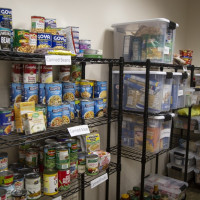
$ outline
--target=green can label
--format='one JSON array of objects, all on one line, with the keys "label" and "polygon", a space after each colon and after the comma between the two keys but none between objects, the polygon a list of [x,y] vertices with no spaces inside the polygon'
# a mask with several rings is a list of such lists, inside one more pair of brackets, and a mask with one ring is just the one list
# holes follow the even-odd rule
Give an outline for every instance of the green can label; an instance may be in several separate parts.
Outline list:
[{"label": "green can label", "polygon": [[44,151],[44,166],[49,169],[51,169],[55,168],[56,164],[56,152],[54,148],[45,148]]}]

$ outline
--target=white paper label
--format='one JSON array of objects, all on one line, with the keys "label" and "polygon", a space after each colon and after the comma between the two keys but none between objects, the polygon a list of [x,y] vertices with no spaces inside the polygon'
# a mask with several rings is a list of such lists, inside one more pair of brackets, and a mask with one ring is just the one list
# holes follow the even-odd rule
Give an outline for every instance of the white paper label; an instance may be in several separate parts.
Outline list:
[{"label": "white paper label", "polygon": [[45,59],[46,65],[71,65],[71,56],[67,55],[45,55]]},{"label": "white paper label", "polygon": [[108,179],[108,175],[106,172],[105,174],[91,181],[91,189],[92,189],[97,186],[104,182]]},{"label": "white paper label", "polygon": [[168,129],[163,129],[161,132],[160,140],[161,139],[166,137],[170,137],[170,135],[171,131],[170,133],[171,129],[169,128],[170,129],[166,128]]},{"label": "white paper label", "polygon": [[169,52],[170,48],[165,46],[164,49],[164,54],[169,54]]},{"label": "white paper label", "polygon": [[58,196],[60,197],[53,198],[52,200],[62,200],[62,196]]},{"label": "white paper label", "polygon": [[178,92],[178,96],[182,96],[183,94],[183,90],[179,90]]},{"label": "white paper label", "polygon": [[69,128],[68,129],[68,130],[71,136],[71,137],[87,134],[91,133],[90,132],[88,125],[79,125],[81,126],[77,126]]}]

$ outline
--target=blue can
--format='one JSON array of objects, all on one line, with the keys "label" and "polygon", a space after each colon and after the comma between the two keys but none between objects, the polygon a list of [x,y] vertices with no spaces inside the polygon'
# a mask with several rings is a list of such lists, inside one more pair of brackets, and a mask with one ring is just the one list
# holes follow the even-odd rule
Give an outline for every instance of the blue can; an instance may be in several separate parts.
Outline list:
[{"label": "blue can", "polygon": [[9,28],[7,29],[12,29],[12,9],[6,8],[0,8],[0,27]]},{"label": "blue can", "polygon": [[39,104],[46,104],[45,88],[45,84],[43,83],[39,83],[39,101],[38,99]]},{"label": "blue can", "polygon": [[66,102],[62,105],[63,112],[62,110],[62,116],[63,124],[69,124],[70,122],[70,103]]},{"label": "blue can", "polygon": [[62,118],[63,110],[62,105],[58,105],[60,106],[47,106],[47,125],[50,127],[58,127],[62,125]]},{"label": "blue can", "polygon": [[37,48],[51,48],[52,46],[52,35],[48,33],[37,33]]},{"label": "blue can", "polygon": [[97,98],[107,98],[107,82],[105,81],[96,81],[94,85],[94,97]]},{"label": "blue can", "polygon": [[75,99],[75,116],[76,118],[80,118],[81,116],[81,104],[80,99]]},{"label": "blue can", "polygon": [[70,101],[70,115],[72,121],[75,117],[75,101]]},{"label": "blue can", "polygon": [[92,98],[93,96],[93,83],[92,81],[82,80],[81,79],[80,86],[80,94],[81,98],[85,99]]},{"label": "blue can", "polygon": [[22,98],[22,84],[20,83],[11,83],[11,103],[17,103],[21,102]]},{"label": "blue can", "polygon": [[45,87],[46,101],[48,105],[52,105],[57,106],[62,104],[62,84],[60,83],[53,83],[49,84],[46,84]]},{"label": "blue can", "polygon": [[89,119],[94,118],[94,102],[93,100],[89,100],[83,99],[85,100],[81,100],[81,115],[83,119]]},{"label": "blue can", "polygon": [[12,113],[10,109],[6,108],[0,108],[0,135],[9,135],[11,132],[11,121]]},{"label": "blue can", "polygon": [[104,114],[103,110],[104,106],[104,103],[102,98],[95,98],[94,101],[94,116],[97,117],[102,117]]},{"label": "blue can", "polygon": [[75,96],[76,98],[80,98],[80,82],[76,81],[75,84]]},{"label": "blue can", "polygon": [[22,89],[22,101],[29,102],[34,101],[36,105],[37,103],[38,105],[38,84],[23,84]]},{"label": "blue can", "polygon": [[63,84],[63,88],[62,92],[63,96],[63,101],[71,101],[75,100],[75,83],[73,82],[64,82]]},{"label": "blue can", "polygon": [[52,48],[57,49],[64,49],[64,36],[60,35],[53,35],[52,38]]}]

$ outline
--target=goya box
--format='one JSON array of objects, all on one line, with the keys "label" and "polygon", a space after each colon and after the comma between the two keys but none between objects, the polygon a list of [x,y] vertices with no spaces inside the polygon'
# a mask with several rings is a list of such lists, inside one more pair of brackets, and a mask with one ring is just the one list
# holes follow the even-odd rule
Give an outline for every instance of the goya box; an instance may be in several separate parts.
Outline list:
[{"label": "goya box", "polygon": [[60,35],[53,35],[52,38],[52,48],[57,49],[64,49],[64,36]]},{"label": "goya box", "polygon": [[28,102],[34,101],[36,105],[38,102],[38,84],[23,84],[22,91],[23,91],[23,95],[22,97],[23,101]]},{"label": "goya box", "polygon": [[71,82],[64,82],[63,85],[63,91],[62,89],[63,95],[63,101],[73,101],[75,98],[75,83]]},{"label": "goya box", "polygon": [[89,119],[94,118],[94,101],[92,100],[81,100],[81,114],[83,119]]},{"label": "goya box", "polygon": [[48,33],[38,33],[37,36],[37,48],[51,48],[52,46],[52,35]]},{"label": "goya box", "polygon": [[94,88],[94,97],[97,98],[106,98],[107,96],[107,82],[105,81],[95,81]]},{"label": "goya box", "polygon": [[62,119],[63,111],[62,105],[58,106],[48,106],[47,109],[47,118],[48,126],[51,127],[58,127],[62,125],[63,121]]},{"label": "goya box", "polygon": [[0,108],[0,135],[9,135],[11,132],[11,118],[12,114],[10,109],[6,108]]},{"label": "goya box", "polygon": [[6,8],[0,8],[0,26],[6,28],[12,29],[12,9]]},{"label": "goya box", "polygon": [[21,102],[22,98],[22,84],[20,83],[11,83],[11,103],[17,103]]}]

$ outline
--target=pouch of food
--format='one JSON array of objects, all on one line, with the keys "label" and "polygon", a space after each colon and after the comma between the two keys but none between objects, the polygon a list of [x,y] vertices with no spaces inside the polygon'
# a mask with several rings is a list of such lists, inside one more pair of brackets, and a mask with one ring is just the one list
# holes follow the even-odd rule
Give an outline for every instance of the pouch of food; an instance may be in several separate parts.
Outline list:
[{"label": "pouch of food", "polygon": [[87,152],[93,152],[99,150],[100,150],[100,136],[98,132],[96,131],[95,131],[90,134],[86,135],[86,148]]}]

